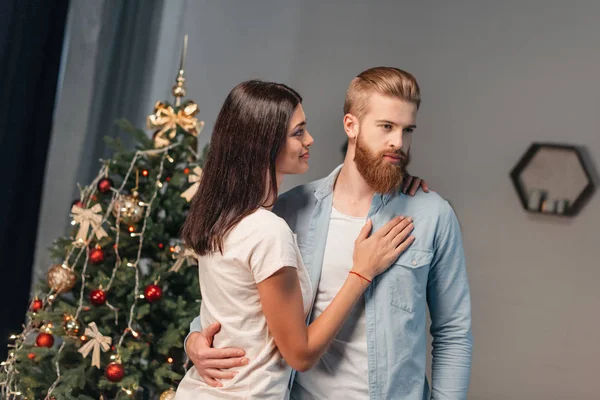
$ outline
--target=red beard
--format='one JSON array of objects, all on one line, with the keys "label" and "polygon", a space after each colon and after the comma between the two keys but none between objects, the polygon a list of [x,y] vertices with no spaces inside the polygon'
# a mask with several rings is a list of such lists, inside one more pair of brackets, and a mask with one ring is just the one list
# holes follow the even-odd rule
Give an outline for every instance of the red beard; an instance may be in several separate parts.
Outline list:
[{"label": "red beard", "polygon": [[[406,174],[406,169],[410,161],[410,153],[405,153],[401,150],[393,151],[389,150],[383,151],[376,155],[373,154],[370,149],[359,140],[360,134],[357,138],[354,161],[359,172],[372,189],[379,193],[388,193],[398,191]],[[384,156],[388,155],[399,159],[399,163],[393,164],[385,161]]]}]

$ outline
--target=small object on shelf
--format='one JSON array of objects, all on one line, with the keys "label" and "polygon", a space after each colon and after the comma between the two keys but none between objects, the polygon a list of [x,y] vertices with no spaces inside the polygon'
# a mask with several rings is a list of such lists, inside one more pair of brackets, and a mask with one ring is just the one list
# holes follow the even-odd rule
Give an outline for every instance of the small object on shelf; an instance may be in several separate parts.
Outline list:
[{"label": "small object on shelf", "polygon": [[556,213],[559,214],[564,214],[567,212],[568,208],[568,200],[566,199],[557,199],[556,202]]},{"label": "small object on shelf", "polygon": [[547,199],[543,201],[541,211],[545,213],[555,213],[555,208],[556,210],[555,204],[555,200],[551,199]]},{"label": "small object on shelf", "polygon": [[592,180],[591,166],[584,148],[572,145],[545,143],[533,143],[512,170],[510,176],[522,205],[526,211],[533,213],[551,214],[572,217],[578,214],[596,189],[596,183]]},{"label": "small object on shelf", "polygon": [[528,205],[528,209],[532,211],[539,211],[541,208],[544,196],[544,192],[541,190],[537,189],[533,189],[529,191]]}]

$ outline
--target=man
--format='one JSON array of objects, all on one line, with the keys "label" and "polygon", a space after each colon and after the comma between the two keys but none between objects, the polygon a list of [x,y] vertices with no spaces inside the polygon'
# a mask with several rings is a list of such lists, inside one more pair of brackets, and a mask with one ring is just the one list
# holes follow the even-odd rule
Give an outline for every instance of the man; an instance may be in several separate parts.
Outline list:
[{"label": "man", "polygon": [[[367,217],[372,219],[374,231],[396,216],[401,215],[413,217],[415,242],[400,256],[389,270],[375,278],[328,350],[312,370],[292,375],[291,399],[466,399],[470,376],[472,346],[470,297],[459,224],[450,205],[435,193],[417,192],[413,197],[404,195],[399,189],[405,177],[420,98],[419,86],[412,75],[396,68],[378,67],[362,72],[351,82],[346,95],[343,125],[349,141],[344,163],[325,178],[293,189],[279,197],[273,211],[286,220],[294,232],[313,285],[315,296],[308,323],[320,315],[341,287],[351,267],[354,242]],[[248,362],[239,349],[211,349],[210,344],[219,327],[216,323],[201,333],[198,318],[192,322],[186,350],[202,377],[215,385],[221,385],[217,380],[232,377],[226,369]],[[427,305],[430,312],[433,341],[432,384],[430,389],[426,377]]]}]

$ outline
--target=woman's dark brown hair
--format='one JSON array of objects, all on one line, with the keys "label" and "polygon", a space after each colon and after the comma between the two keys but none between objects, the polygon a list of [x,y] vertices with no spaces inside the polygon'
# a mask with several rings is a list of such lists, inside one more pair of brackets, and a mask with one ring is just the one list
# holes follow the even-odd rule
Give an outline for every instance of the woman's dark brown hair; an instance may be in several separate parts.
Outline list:
[{"label": "woman's dark brown hair", "polygon": [[267,201],[274,201],[277,193],[277,187],[275,166],[277,157],[285,144],[289,122],[296,108],[303,100],[297,92],[283,84],[253,80],[241,83],[233,89],[226,99],[216,120],[199,188],[191,202],[190,210],[182,229],[182,235],[185,246],[191,248],[200,256],[217,251],[223,252],[223,238],[239,221],[256,210]]}]

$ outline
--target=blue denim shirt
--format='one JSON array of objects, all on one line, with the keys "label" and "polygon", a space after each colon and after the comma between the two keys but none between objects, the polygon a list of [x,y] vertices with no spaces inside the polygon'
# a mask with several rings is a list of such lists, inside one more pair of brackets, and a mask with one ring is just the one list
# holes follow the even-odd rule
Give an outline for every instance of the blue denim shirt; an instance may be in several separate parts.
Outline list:
[{"label": "blue denim shirt", "polygon": [[[375,278],[365,293],[370,399],[435,400],[466,399],[470,378],[472,347],[470,295],[459,223],[450,205],[437,194],[418,191],[414,198],[400,193],[374,195],[368,215],[375,231],[397,215],[413,217],[415,242],[395,262],[387,271]],[[273,211],[285,220],[297,236],[298,244],[314,288],[318,287],[332,208],[333,188],[341,165],[327,177],[292,189],[279,197]],[[431,316],[431,333],[433,338],[432,383],[430,390],[426,377],[427,321],[427,305]],[[190,331],[201,331],[199,317],[190,324]]]}]

